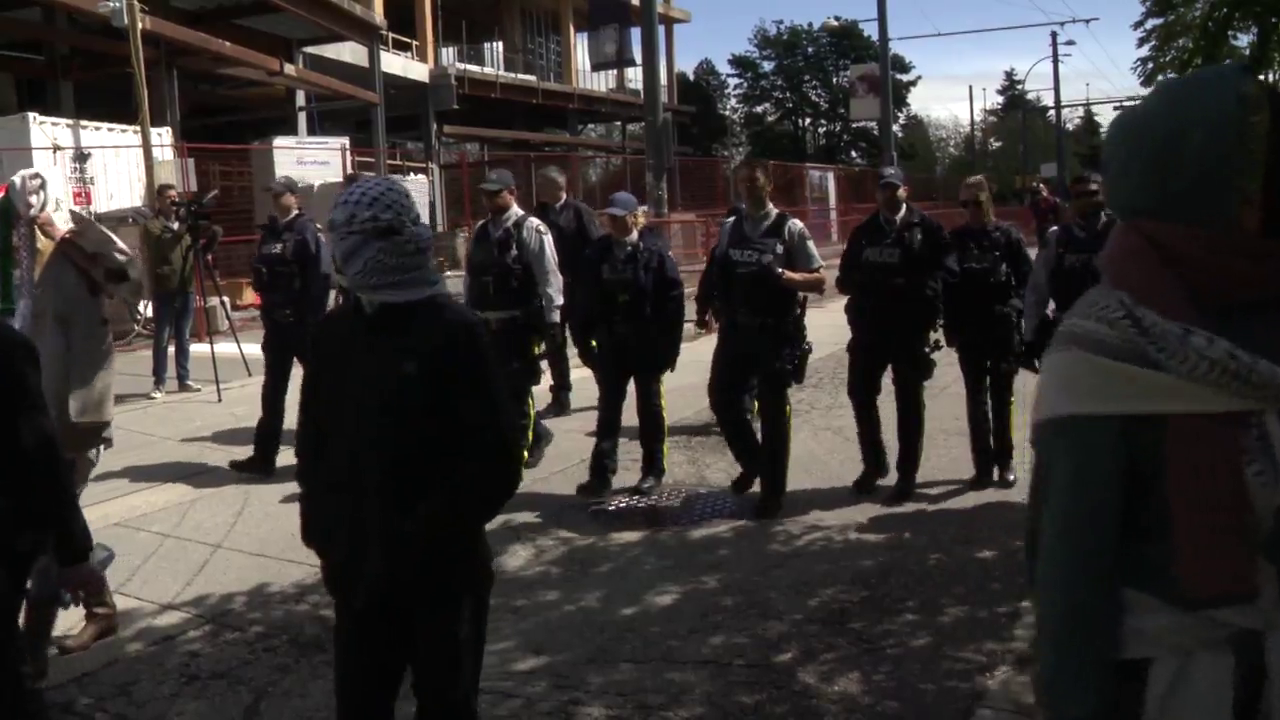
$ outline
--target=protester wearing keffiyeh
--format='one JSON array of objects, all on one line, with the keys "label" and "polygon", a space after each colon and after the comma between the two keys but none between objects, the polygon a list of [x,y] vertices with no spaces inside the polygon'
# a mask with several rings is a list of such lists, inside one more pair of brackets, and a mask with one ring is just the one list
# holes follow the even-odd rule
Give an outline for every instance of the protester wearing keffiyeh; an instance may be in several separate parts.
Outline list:
[{"label": "protester wearing keffiyeh", "polygon": [[1166,82],[1113,121],[1104,145],[1107,194],[1120,223],[1099,260],[1104,282],[1072,307],[1045,358],[1035,403],[1032,545],[1038,633],[1039,700],[1046,718],[1201,720],[1280,715],[1280,689],[1273,680],[1280,668],[1280,536],[1275,521],[1280,504],[1280,128],[1280,95],[1242,66],[1222,65]]},{"label": "protester wearing keffiyeh", "polygon": [[436,270],[432,250],[433,233],[422,221],[411,195],[401,182],[393,177],[363,177],[344,189],[338,197],[331,212],[328,228],[335,266],[339,269],[352,293],[368,304],[408,302],[446,291],[443,279]]}]

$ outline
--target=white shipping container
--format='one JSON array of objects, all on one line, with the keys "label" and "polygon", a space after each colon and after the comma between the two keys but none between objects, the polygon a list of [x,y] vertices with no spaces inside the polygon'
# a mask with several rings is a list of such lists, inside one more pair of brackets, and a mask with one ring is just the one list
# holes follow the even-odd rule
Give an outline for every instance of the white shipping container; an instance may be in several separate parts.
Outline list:
[{"label": "white shipping container", "polygon": [[[152,200],[147,198],[141,132],[138,126],[48,117],[33,113],[0,117],[0,182],[5,182],[18,172],[31,168],[40,171],[49,183],[51,196],[62,200],[67,206],[93,212],[103,212],[140,206],[151,207]],[[173,165],[175,151],[173,134],[171,128],[152,128],[153,160]]]},{"label": "white shipping container", "polygon": [[350,141],[349,137],[295,136],[278,136],[259,141],[252,155],[255,207],[255,222],[264,223],[272,207],[270,194],[267,189],[274,179],[283,176],[291,177],[301,185],[317,186],[325,182],[340,181],[351,165],[350,152]]}]

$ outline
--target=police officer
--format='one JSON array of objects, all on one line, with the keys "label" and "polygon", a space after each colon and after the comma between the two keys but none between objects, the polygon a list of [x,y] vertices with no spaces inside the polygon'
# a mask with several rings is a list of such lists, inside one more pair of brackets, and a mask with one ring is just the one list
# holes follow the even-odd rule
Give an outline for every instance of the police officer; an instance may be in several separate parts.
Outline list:
[{"label": "police officer", "polygon": [[960,273],[944,288],[944,332],[948,346],[956,349],[964,384],[971,453],[975,473],[970,482],[971,490],[989,489],[994,481],[1011,488],[1017,480],[1013,465],[1013,437],[1012,422],[1014,381],[1018,367],[1022,298],[1033,264],[1020,232],[1011,225],[995,220],[992,197],[987,181],[980,176],[967,179],[960,189],[960,203],[968,215],[967,222],[951,230],[949,236]]},{"label": "police officer", "polygon": [[[748,493],[759,478],[762,491],[754,512],[756,519],[772,519],[780,513],[787,483],[791,435],[788,391],[795,378],[794,362],[803,343],[802,293],[819,293],[825,288],[824,264],[804,223],[777,209],[770,201],[771,179],[768,163],[749,159],[735,168],[735,179],[746,206],[744,216],[723,224],[712,262],[715,297],[721,313],[721,324],[712,360],[708,392],[711,408],[730,450],[742,470],[730,486],[735,495]],[[756,384],[761,428],[758,438],[744,403],[754,380]]]},{"label": "police officer", "polygon": [[851,399],[864,468],[852,485],[855,495],[870,495],[889,470],[877,403],[886,369],[891,369],[897,414],[898,440],[897,480],[889,502],[905,502],[913,496],[922,455],[925,411],[924,386],[936,366],[930,355],[930,336],[940,320],[943,281],[956,273],[955,261],[948,248],[945,229],[907,201],[908,189],[902,172],[896,167],[881,168],[878,195],[880,209],[852,230],[840,261],[837,290],[848,297],[845,313],[853,335],[849,345],[848,395]]},{"label": "police officer", "polygon": [[241,473],[266,477],[274,475],[283,429],[286,396],[295,359],[305,368],[307,362],[310,332],[326,311],[332,270],[326,266],[326,256],[317,225],[299,207],[299,185],[293,178],[285,176],[276,179],[269,187],[274,210],[261,228],[259,247],[252,266],[252,286],[259,299],[263,333],[264,376],[261,394],[261,416],[255,428],[253,450],[249,457],[232,461],[229,468]]},{"label": "police officer", "polygon": [[[1070,221],[1050,230],[1038,251],[1025,295],[1025,322],[1023,332],[1025,342],[1024,365],[1034,370],[1059,320],[1081,296],[1102,279],[1095,263],[1117,221],[1106,208],[1102,190],[1102,177],[1094,172],[1074,177],[1070,184]],[[1052,317],[1048,313],[1050,300],[1053,306]]]},{"label": "police officer", "polygon": [[[574,290],[577,272],[586,254],[600,234],[594,211],[584,203],[568,196],[566,175],[559,167],[549,166],[539,171],[537,177],[538,196],[547,199],[537,203],[533,215],[545,223],[551,231],[563,282],[564,305],[561,310],[560,329],[554,339],[563,340],[566,336],[566,330],[572,329],[571,318],[577,306]],[[548,343],[546,350],[548,367],[552,379],[550,404],[539,414],[548,417],[566,416],[571,410],[570,395],[572,388],[567,342]]]},{"label": "police officer", "polygon": [[580,275],[580,308],[574,319],[582,361],[595,372],[599,389],[596,435],[587,481],[578,486],[577,495],[595,499],[609,494],[616,471],[622,414],[629,385],[634,383],[642,458],[641,476],[634,488],[635,494],[650,494],[661,485],[666,473],[666,447],[667,425],[662,375],[675,367],[681,345],[684,317],[684,287],[674,257],[663,246],[661,235],[647,227],[639,201],[627,192],[613,194],[604,213],[608,216],[609,232],[590,249]]},{"label": "police officer", "polygon": [[517,184],[510,171],[499,169],[489,173],[479,187],[484,194],[490,215],[476,226],[465,262],[464,295],[466,304],[484,318],[494,338],[495,348],[507,370],[513,403],[528,430],[525,468],[532,469],[540,463],[555,434],[534,413],[532,390],[541,380],[540,354],[542,346],[564,342],[560,320],[563,302],[562,283],[553,238],[547,225],[517,206]]}]

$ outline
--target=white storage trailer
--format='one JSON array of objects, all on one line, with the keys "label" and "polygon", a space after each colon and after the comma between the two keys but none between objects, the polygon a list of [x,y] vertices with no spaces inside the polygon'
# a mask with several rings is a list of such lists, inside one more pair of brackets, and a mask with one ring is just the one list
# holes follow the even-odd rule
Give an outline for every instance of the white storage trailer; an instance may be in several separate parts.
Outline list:
[{"label": "white storage trailer", "polygon": [[[96,213],[152,205],[152,199],[146,197],[141,131],[138,126],[49,117],[32,112],[0,117],[0,182],[5,182],[20,170],[35,168],[47,178],[52,196],[60,198],[69,206]],[[152,128],[152,141],[157,183],[172,182],[181,190],[196,191],[192,162],[176,163],[173,133],[170,128]]]}]

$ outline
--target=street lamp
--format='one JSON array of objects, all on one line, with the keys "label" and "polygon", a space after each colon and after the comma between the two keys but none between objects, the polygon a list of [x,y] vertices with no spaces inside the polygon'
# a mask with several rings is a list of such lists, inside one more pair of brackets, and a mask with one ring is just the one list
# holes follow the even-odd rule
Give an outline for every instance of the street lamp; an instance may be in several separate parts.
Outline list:
[{"label": "street lamp", "polygon": [[[1022,173],[1024,182],[1031,172],[1029,153],[1029,143],[1027,117],[1027,102],[1029,98],[1027,83],[1031,72],[1042,62],[1053,59],[1054,55],[1047,55],[1034,62],[1025,72],[1020,83],[1024,96],[1024,100],[1021,112],[1021,139]],[[1069,53],[1058,55],[1059,59],[1073,56]],[[1055,82],[1054,90],[1058,89]],[[1070,41],[1072,45],[1075,41]]]},{"label": "street lamp", "polygon": [[[891,71],[888,22],[888,0],[877,0],[877,29],[880,85],[880,108],[879,129],[882,153],[881,166],[893,166],[897,164],[893,126],[892,76]],[[829,33],[839,29],[843,23],[833,18],[828,18],[821,23],[820,29]],[[856,24],[868,23],[872,20],[851,21]]]}]

